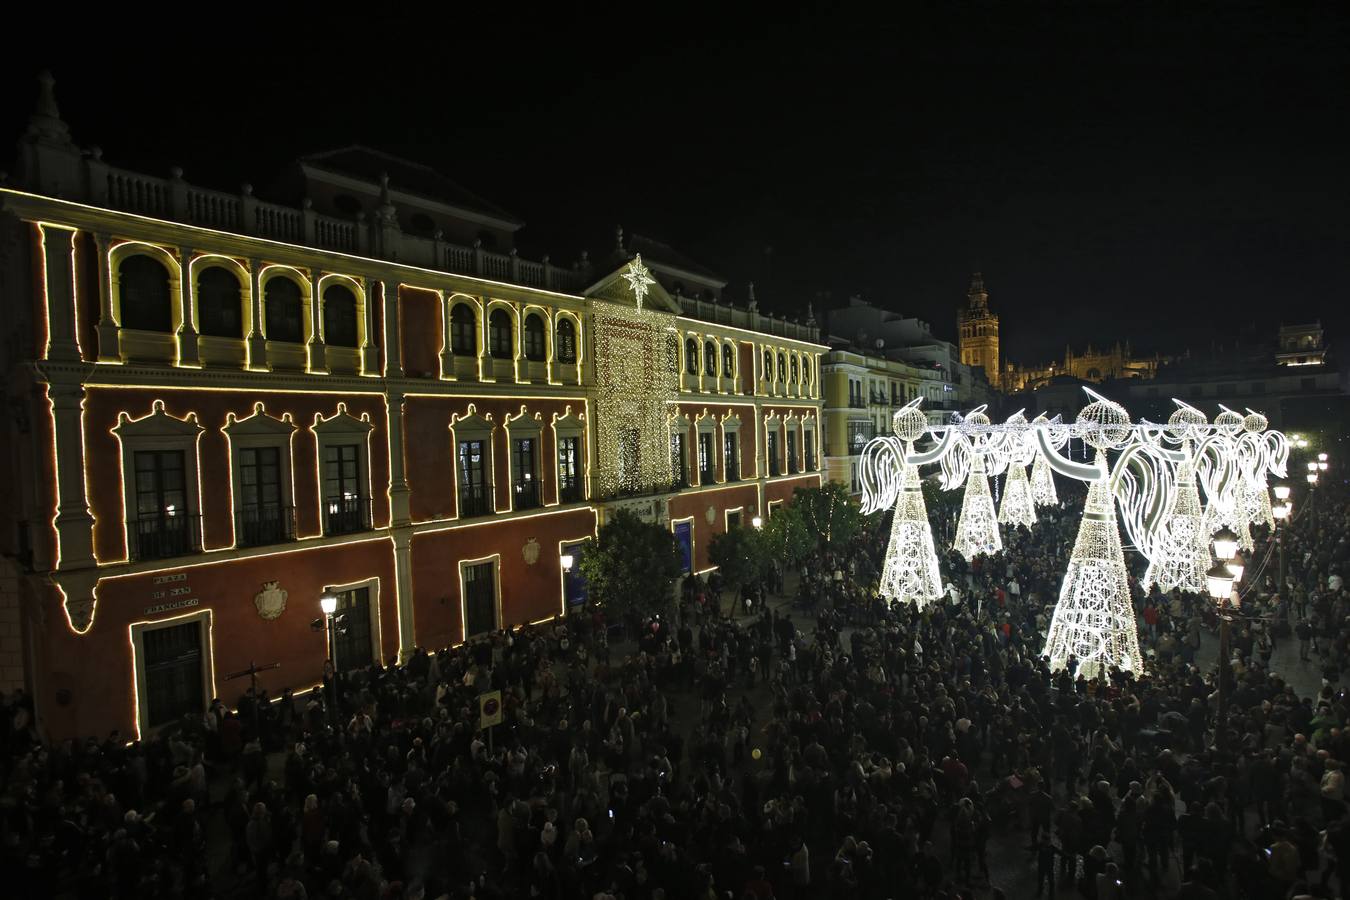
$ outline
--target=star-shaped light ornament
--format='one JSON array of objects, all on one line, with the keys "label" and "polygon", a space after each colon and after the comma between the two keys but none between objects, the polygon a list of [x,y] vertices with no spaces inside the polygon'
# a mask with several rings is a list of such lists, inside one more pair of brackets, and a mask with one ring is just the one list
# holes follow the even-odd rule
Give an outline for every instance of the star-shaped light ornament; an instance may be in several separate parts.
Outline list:
[{"label": "star-shaped light ornament", "polygon": [[651,277],[650,272],[642,262],[640,254],[637,254],[634,259],[628,266],[622,277],[628,281],[632,290],[638,309],[642,309],[650,285],[655,284],[655,280]]}]

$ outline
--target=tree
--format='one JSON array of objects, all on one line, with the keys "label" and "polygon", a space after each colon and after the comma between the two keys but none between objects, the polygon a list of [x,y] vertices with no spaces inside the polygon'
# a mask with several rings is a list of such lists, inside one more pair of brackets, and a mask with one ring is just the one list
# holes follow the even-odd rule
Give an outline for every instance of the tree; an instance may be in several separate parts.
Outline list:
[{"label": "tree", "polygon": [[714,537],[709,545],[709,560],[718,567],[722,577],[727,584],[739,587],[755,583],[767,573],[770,560],[769,549],[763,534],[759,529],[738,526]]},{"label": "tree", "polygon": [[762,534],[766,552],[770,560],[778,560],[786,571],[800,566],[807,558],[815,546],[814,538],[805,525],[799,507],[790,503],[775,508],[764,527]]},{"label": "tree", "polygon": [[822,555],[842,551],[847,548],[863,526],[864,519],[859,508],[841,483],[830,481],[819,487],[804,488],[796,490],[790,505],[796,509],[804,526],[814,542],[815,553]]},{"label": "tree", "polygon": [[589,539],[582,547],[579,568],[586,581],[589,599],[606,609],[613,621],[630,612],[648,614],[662,609],[672,596],[674,583],[683,571],[679,549],[672,534],[664,527],[643,521],[630,512],[621,509],[598,531],[598,538]]}]

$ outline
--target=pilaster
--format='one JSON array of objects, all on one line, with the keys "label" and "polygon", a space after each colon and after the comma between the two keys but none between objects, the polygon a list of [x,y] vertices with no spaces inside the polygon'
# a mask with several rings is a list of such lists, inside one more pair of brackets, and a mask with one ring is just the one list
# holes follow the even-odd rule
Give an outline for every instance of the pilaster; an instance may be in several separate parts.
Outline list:
[{"label": "pilaster", "polygon": [[45,358],[62,361],[79,361],[81,356],[77,338],[75,280],[73,253],[76,231],[56,226],[40,226],[44,267],[44,295],[46,299],[49,342]]},{"label": "pilaster", "polygon": [[63,570],[95,566],[92,536],[93,518],[88,507],[83,463],[82,412],[85,390],[79,383],[48,383],[47,392],[54,419],[54,451],[58,496],[57,513],[55,519],[60,560],[58,567]]},{"label": "pilaster", "polygon": [[193,308],[193,282],[191,270],[191,263],[194,253],[193,247],[181,247],[179,253],[180,268],[178,297],[180,317],[180,325],[177,333],[178,349],[178,361],[180,365],[195,366],[200,364],[198,348],[198,335],[194,325]]},{"label": "pilaster", "polygon": [[383,351],[386,363],[385,370],[385,377],[403,377],[404,371],[402,366],[398,316],[398,284],[394,281],[386,279],[381,281],[381,294],[383,306]]}]

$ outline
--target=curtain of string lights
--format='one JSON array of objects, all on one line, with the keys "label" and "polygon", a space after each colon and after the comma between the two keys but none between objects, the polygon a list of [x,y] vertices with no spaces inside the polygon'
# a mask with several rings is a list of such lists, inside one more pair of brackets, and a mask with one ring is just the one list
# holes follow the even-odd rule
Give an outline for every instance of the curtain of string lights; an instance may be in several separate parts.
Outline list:
[{"label": "curtain of string lights", "polygon": [[[1124,407],[1087,388],[1091,400],[1071,423],[1040,416],[1028,423],[1020,411],[1002,424],[992,424],[982,406],[941,426],[920,425],[919,398],[893,416],[894,435],[879,435],[865,446],[859,471],[866,514],[894,506],[905,509],[904,529],[894,527],[883,570],[883,595],[894,601],[922,603],[915,590],[897,587],[928,567],[924,547],[932,544],[932,527],[924,521],[924,537],[916,534],[916,509],[904,497],[922,466],[937,465],[940,486],[947,491],[966,487],[954,548],[968,558],[1000,549],[999,522],[1034,520],[1034,507],[1058,503],[1052,473],[1089,483],[1088,499],[1043,650],[1055,671],[1068,667],[1090,677],[1112,668],[1139,672],[1143,667],[1125,570],[1121,525],[1129,545],[1148,560],[1148,583],[1199,591],[1210,563],[1209,536],[1227,524],[1250,546],[1250,524],[1268,521],[1267,474],[1284,477],[1290,448],[1284,434],[1269,428],[1265,417],[1248,409],[1246,416],[1223,407],[1212,424],[1201,411],[1181,401],[1166,423],[1132,422]],[[995,517],[986,473],[1008,471],[1001,514]],[[1074,438],[1081,442],[1085,459],[1076,462],[1063,452]],[[1024,487],[1031,515],[1022,512]],[[1033,466],[1029,483],[1024,467]]]}]

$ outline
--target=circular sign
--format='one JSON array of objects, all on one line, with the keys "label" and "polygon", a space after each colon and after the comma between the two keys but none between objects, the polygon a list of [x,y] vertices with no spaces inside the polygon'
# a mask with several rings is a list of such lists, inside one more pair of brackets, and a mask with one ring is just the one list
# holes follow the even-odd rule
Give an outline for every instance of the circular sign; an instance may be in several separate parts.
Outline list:
[{"label": "circular sign", "polygon": [[492,717],[498,712],[500,705],[499,700],[494,697],[484,701],[482,705],[482,710],[485,717]]}]

